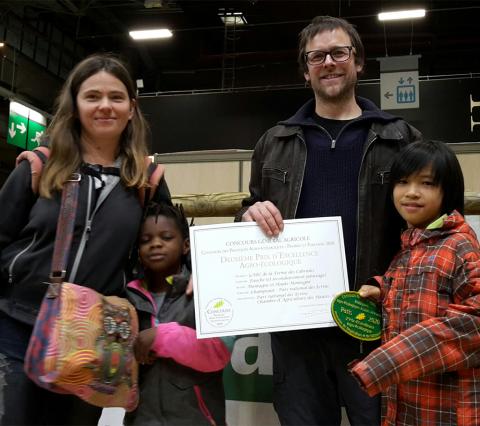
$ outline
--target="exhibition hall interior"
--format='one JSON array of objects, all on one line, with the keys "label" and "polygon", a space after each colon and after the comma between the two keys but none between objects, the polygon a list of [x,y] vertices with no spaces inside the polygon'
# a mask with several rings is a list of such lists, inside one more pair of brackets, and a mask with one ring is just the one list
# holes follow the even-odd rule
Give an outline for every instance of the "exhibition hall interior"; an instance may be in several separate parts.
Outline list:
[{"label": "exhibition hall interior", "polygon": [[[280,1],[274,0],[212,1],[156,0],[17,0],[0,2],[0,184],[13,168],[15,157],[21,149],[33,147],[25,142],[15,145],[8,136],[11,101],[15,101],[43,116],[41,126],[46,126],[53,111],[55,98],[68,73],[79,60],[94,52],[112,52],[126,61],[137,83],[140,104],[151,126],[151,153],[162,154],[167,162],[171,153],[228,150],[251,150],[265,129],[292,115],[312,93],[305,85],[297,63],[298,33],[315,15],[328,15],[346,18],[357,28],[365,45],[366,59],[364,70],[359,80],[358,93],[371,99],[383,109],[388,109],[410,121],[429,137],[457,144],[479,141],[480,108],[474,103],[480,100],[479,80],[480,62],[479,3],[471,0],[311,0]],[[416,102],[411,105],[389,104],[397,87],[383,87],[382,68],[396,58],[411,59],[418,76]],[[399,20],[379,20],[379,13],[424,9],[424,16]],[[163,29],[169,37],[150,39],[133,39],[131,31]],[[235,185],[235,190],[245,190],[244,183]],[[237,181],[246,180],[244,173],[239,172]],[[240,162],[248,161],[248,154]]]},{"label": "exhibition hall interior", "polygon": [[[137,83],[140,105],[151,126],[151,152],[164,155],[163,161],[173,161],[168,157],[171,153],[228,150],[251,150],[265,129],[292,115],[312,93],[305,85],[297,63],[298,33],[317,15],[328,15],[346,18],[357,28],[365,45],[366,59],[364,70],[359,80],[358,93],[371,99],[383,109],[389,109],[421,128],[426,136],[458,144],[479,141],[480,116],[475,101],[480,101],[479,77],[480,67],[480,35],[478,28],[480,5],[476,1],[418,0],[253,0],[231,1],[137,0],[18,0],[0,2],[0,66],[0,184],[12,169],[19,150],[33,147],[32,143],[8,143],[10,101],[16,101],[42,116],[42,127],[48,123],[58,91],[74,64],[92,52],[112,52],[126,61]],[[418,76],[416,102],[410,105],[389,104],[398,87],[383,87],[382,68],[396,58],[411,60]],[[397,20],[379,20],[379,13],[424,9],[424,16]],[[150,39],[133,39],[130,31],[162,29],[169,37]],[[234,190],[244,190],[248,176],[239,171]],[[245,154],[239,161],[248,163],[249,155]],[[215,183],[213,189],[226,192]],[[193,189],[179,187],[180,193]]]},{"label": "exhibition hall interior", "polygon": [[[14,167],[14,159],[22,149],[34,147],[53,113],[56,95],[74,64],[93,52],[112,52],[126,61],[136,81],[140,105],[150,125],[150,150],[170,167],[175,193],[248,191],[249,161],[254,144],[266,129],[291,115],[311,96],[297,63],[298,32],[317,14],[342,17],[350,21],[360,33],[366,52],[365,68],[359,78],[358,94],[374,101],[379,107],[408,120],[428,137],[452,143],[469,164],[475,162],[476,142],[480,140],[480,98],[480,35],[478,28],[480,5],[476,1],[418,0],[253,0],[231,1],[137,0],[18,0],[0,2],[0,185]],[[393,66],[405,71],[404,59],[415,73],[415,103],[407,104],[395,103],[395,93],[403,88],[385,80]],[[27,132],[34,135],[18,143],[8,133],[13,123],[10,112],[12,101],[32,111]],[[424,10],[423,16],[396,20],[380,20],[379,14],[403,10]],[[159,29],[167,33],[167,38],[134,39],[130,32]],[[182,179],[184,163],[192,163],[208,172],[198,171],[200,177],[189,180]],[[468,181],[477,181],[477,167],[467,166]],[[476,184],[466,189],[476,192]]]},{"label": "exhibition hall interior", "polygon": [[[264,87],[288,86],[302,83],[296,64],[297,35],[315,15],[343,16],[356,26],[365,45],[367,60],[364,79],[379,78],[378,57],[404,55],[421,55],[419,75],[436,76],[479,72],[480,35],[477,31],[480,7],[476,1],[462,0],[453,2],[445,0],[291,0],[194,1],[172,0],[32,0],[0,1],[0,34],[5,44],[2,51],[2,86],[21,96],[28,96],[49,111],[54,90],[47,99],[36,99],[33,89],[22,85],[26,71],[21,65],[25,61],[38,66],[34,75],[36,84],[41,85],[42,78],[52,80],[51,85],[60,84],[74,63],[89,53],[97,51],[112,51],[128,59],[136,78],[142,81],[139,93],[147,93]],[[393,21],[379,21],[378,14],[385,11],[425,9],[425,17]],[[129,31],[157,28],[171,30],[170,38],[150,40],[133,40]],[[17,75],[12,78],[12,67]]]},{"label": "exhibition hall interior", "polygon": [[[266,130],[293,115],[312,95],[297,61],[299,32],[317,15],[326,15],[345,18],[358,30],[365,48],[365,65],[357,83],[356,94],[372,101],[382,110],[403,118],[422,132],[425,138],[446,141],[459,159],[465,179],[466,216],[480,234],[480,3],[473,0],[270,0],[0,0],[0,189],[14,168],[16,158],[22,151],[38,147],[54,113],[57,95],[73,67],[86,56],[98,52],[113,53],[126,63],[136,83],[138,104],[149,124],[148,143],[152,161],[163,164],[173,202],[183,204],[188,219],[196,225],[230,223],[249,189],[251,157],[256,143]],[[278,425],[272,404],[272,360],[268,333],[260,333],[231,340],[232,359],[224,373],[228,420],[231,425]],[[120,424],[124,413],[106,410],[100,425]],[[414,15],[388,20],[390,12],[413,11]]]}]

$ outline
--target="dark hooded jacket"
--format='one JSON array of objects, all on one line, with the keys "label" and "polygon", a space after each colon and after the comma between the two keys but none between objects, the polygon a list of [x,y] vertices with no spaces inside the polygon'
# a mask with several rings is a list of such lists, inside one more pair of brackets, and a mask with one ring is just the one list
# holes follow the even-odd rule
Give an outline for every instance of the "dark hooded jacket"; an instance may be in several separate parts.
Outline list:
[{"label": "dark hooded jacket", "polygon": [[156,359],[152,364],[141,366],[139,379],[140,391],[140,400],[138,408],[126,416],[127,425],[151,426],[196,425],[225,425],[225,398],[223,384],[223,369],[230,360],[230,355],[228,349],[220,338],[197,339],[195,329],[195,316],[193,299],[184,293],[190,276],[188,269],[184,268],[182,274],[173,276],[172,287],[168,291],[157,315],[157,306],[153,297],[142,285],[140,280],[129,282],[126,295],[138,311],[140,330],[156,328],[156,335],[150,351]]},{"label": "dark hooded jacket", "polygon": [[[61,197],[61,193],[56,193],[50,200],[34,194],[31,187],[31,171],[28,161],[22,161],[16,169],[12,172],[0,191],[0,316],[5,320],[19,321],[28,325],[33,325],[48,284]],[[66,280],[92,288],[105,295],[123,295],[126,284],[126,269],[131,248],[136,240],[141,219],[142,210],[137,189],[126,188],[120,181],[110,187],[108,191],[95,189],[94,177],[88,174],[81,173],[78,207],[76,215],[74,232],[66,274]],[[162,179],[155,195],[155,199],[170,202],[170,195],[165,181]]]}]

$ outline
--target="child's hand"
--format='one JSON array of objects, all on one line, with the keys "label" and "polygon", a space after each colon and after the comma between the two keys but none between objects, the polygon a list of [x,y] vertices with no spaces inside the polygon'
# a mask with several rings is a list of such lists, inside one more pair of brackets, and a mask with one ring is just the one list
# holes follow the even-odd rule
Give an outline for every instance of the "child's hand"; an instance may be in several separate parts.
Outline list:
[{"label": "child's hand", "polygon": [[156,336],[156,328],[151,328],[140,331],[134,345],[134,350],[135,356],[137,360],[140,364],[150,364],[154,361],[151,355],[151,348]]},{"label": "child's hand", "polygon": [[362,285],[358,292],[359,295],[363,298],[367,298],[372,300],[376,302],[379,302],[380,298],[380,288],[375,286],[369,285]]}]

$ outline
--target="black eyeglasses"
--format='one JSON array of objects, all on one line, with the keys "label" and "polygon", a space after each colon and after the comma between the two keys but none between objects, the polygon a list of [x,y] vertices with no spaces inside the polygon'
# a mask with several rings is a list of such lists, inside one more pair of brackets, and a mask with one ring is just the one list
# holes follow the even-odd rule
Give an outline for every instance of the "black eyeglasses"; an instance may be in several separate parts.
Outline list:
[{"label": "black eyeglasses", "polygon": [[329,51],[313,50],[305,53],[304,57],[306,63],[313,66],[323,64],[327,57],[328,54],[334,62],[346,62],[350,57],[353,46],[338,46]]}]

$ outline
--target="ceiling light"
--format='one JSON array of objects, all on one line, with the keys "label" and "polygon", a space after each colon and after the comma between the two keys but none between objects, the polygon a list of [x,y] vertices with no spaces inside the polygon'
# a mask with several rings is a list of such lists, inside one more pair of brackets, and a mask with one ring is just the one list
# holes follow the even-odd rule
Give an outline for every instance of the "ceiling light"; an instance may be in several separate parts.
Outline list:
[{"label": "ceiling light", "polygon": [[130,31],[129,34],[134,40],[159,39],[157,38],[169,38],[173,36],[172,32],[168,29],[153,29],[149,30]]},{"label": "ceiling light", "polygon": [[246,18],[245,17],[242,12],[225,12],[220,10],[218,14],[223,23],[228,26],[231,25],[242,25],[247,24]]},{"label": "ceiling light", "polygon": [[410,19],[415,18],[419,18],[424,17],[426,12],[425,9],[417,9],[413,10],[409,10],[390,12],[383,12],[378,14],[378,18],[380,21],[393,20]]},{"label": "ceiling light", "polygon": [[161,0],[145,0],[144,3],[144,7],[147,8],[162,8],[163,6],[163,1]]}]

